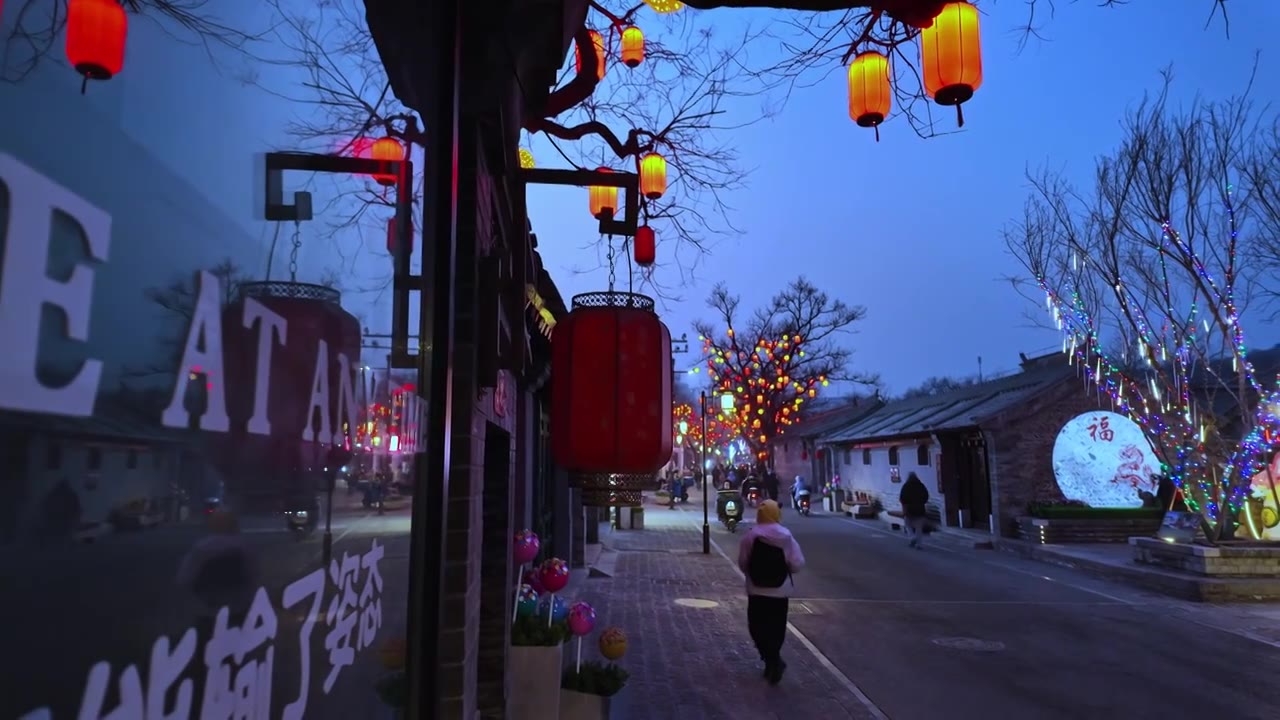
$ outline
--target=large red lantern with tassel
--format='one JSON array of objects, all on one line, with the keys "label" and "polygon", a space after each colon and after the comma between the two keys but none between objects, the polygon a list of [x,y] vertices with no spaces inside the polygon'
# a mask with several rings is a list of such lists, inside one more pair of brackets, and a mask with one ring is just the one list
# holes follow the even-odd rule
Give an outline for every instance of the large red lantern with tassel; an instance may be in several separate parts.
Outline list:
[{"label": "large red lantern with tassel", "polygon": [[[595,54],[597,66],[597,79],[602,80],[605,74],[606,66],[606,50],[604,37],[598,31],[590,30],[589,35]],[[575,72],[580,73],[582,69],[582,49],[575,46]]]},{"label": "large red lantern with tassel", "polygon": [[118,0],[69,0],[66,30],[66,55],[72,66],[83,77],[82,94],[86,89],[88,80],[107,80],[120,72],[123,67],[127,35],[127,15]]},{"label": "large red lantern with tassel", "polygon": [[859,54],[852,62],[848,71],[849,109],[850,117],[861,127],[875,128],[877,141],[879,137],[878,126],[884,122],[892,106],[892,94],[889,75],[889,62],[887,57],[879,52],[870,51]]},{"label": "large red lantern with tassel", "polygon": [[957,124],[963,127],[964,121],[961,105],[970,99],[983,82],[978,10],[969,2],[950,2],[945,5],[929,27],[922,30],[920,36],[922,54],[921,73],[926,92],[939,105],[957,107]]},{"label": "large red lantern with tassel", "polygon": [[551,425],[552,451],[557,463],[570,473],[571,481],[582,490],[582,503],[591,506],[639,505],[641,490],[651,484],[655,473],[671,458],[673,447],[671,408],[671,333],[654,312],[654,300],[642,295],[612,291],[574,296],[570,314],[557,323],[552,336]]},{"label": "large red lantern with tassel", "polygon": [[656,261],[656,238],[653,229],[646,225],[637,228],[633,241],[635,262],[641,266],[648,267]]}]

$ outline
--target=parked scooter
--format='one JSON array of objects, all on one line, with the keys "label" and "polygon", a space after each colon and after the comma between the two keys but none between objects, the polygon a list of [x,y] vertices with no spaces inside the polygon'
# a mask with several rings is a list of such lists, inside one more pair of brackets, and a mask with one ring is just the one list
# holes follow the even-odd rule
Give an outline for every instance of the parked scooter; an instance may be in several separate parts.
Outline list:
[{"label": "parked scooter", "polygon": [[730,532],[736,532],[736,528],[742,519],[744,510],[742,502],[738,493],[732,490],[722,490],[718,493],[717,508],[718,518]]}]

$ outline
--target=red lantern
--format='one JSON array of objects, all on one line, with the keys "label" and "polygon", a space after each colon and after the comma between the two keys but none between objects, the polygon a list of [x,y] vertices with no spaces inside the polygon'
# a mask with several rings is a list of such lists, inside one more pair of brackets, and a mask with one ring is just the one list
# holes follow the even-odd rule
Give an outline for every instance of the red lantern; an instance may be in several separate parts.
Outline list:
[{"label": "red lantern", "polygon": [[920,38],[922,54],[921,73],[926,92],[939,105],[956,107],[958,125],[963,126],[964,122],[961,105],[970,99],[983,82],[980,37],[979,13],[969,2],[948,2],[930,27],[921,31]]},{"label": "red lantern", "polygon": [[69,0],[66,33],[66,52],[68,60],[77,72],[83,76],[82,93],[86,90],[88,80],[107,80],[120,72],[123,66],[127,32],[127,17],[124,9],[117,0]]},{"label": "red lantern", "polygon": [[581,294],[573,298],[573,310],[553,329],[552,344],[551,440],[554,458],[582,489],[582,503],[592,506],[639,504],[641,491],[673,453],[671,405],[671,333],[654,312],[654,301],[646,296],[617,292]]},{"label": "red lantern", "polygon": [[655,234],[652,228],[646,225],[638,227],[634,239],[634,258],[637,264],[647,267],[653,264],[656,258],[656,241]]},{"label": "red lantern", "polygon": [[630,26],[623,30],[621,37],[621,60],[630,68],[635,68],[643,62],[645,54],[645,41],[643,33],[638,27]]},{"label": "red lantern", "polygon": [[892,95],[889,76],[889,60],[881,53],[870,51],[859,54],[850,65],[848,72],[849,104],[850,117],[861,127],[875,127],[876,139],[879,140],[878,126],[886,119],[892,104]]},{"label": "red lantern", "polygon": [[649,152],[640,160],[640,191],[647,199],[656,200],[662,197],[667,188],[667,162],[663,156],[655,152]]},{"label": "red lantern", "polygon": [[[388,136],[380,138],[373,143],[370,150],[371,159],[382,161],[399,162],[404,160],[404,148],[398,140]],[[396,174],[375,174],[371,176],[380,186],[388,187],[397,184],[398,178]]]},{"label": "red lantern", "polygon": [[[597,76],[598,80],[602,80],[605,74],[606,62],[606,56],[605,41],[601,33],[590,29],[589,34],[595,52],[597,67]],[[582,63],[581,48],[575,47],[575,72],[580,73],[582,69]]]}]

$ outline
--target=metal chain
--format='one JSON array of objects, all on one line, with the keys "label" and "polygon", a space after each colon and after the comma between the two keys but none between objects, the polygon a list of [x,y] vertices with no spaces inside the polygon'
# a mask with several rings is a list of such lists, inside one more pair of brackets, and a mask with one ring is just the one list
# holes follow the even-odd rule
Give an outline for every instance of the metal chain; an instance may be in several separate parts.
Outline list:
[{"label": "metal chain", "polygon": [[290,275],[290,282],[296,282],[296,278],[298,267],[298,256],[302,243],[300,237],[300,223],[295,222],[295,227],[292,239],[292,246],[289,265]]},{"label": "metal chain", "polygon": [[615,266],[615,259],[612,242],[612,235],[607,236],[607,259],[609,272],[608,281],[608,291],[613,293],[616,279]]}]

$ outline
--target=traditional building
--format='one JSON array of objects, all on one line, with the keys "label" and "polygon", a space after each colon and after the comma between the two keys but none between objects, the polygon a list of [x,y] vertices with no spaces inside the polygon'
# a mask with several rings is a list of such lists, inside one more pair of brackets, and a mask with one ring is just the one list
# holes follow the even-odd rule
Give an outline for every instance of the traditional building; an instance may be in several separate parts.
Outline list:
[{"label": "traditional building", "polygon": [[854,422],[883,405],[878,396],[864,397],[855,396],[828,399],[805,405],[806,413],[801,422],[788,429],[787,433],[770,443],[770,451],[774,469],[784,484],[789,484],[794,477],[803,476],[815,490],[831,482],[837,476],[835,459],[829,450],[820,443],[820,439]]},{"label": "traditional building", "polygon": [[1060,429],[1075,416],[1102,407],[1097,394],[1086,389],[1062,353],[1035,358],[1023,357],[1019,373],[928,396],[888,402],[850,423],[824,433],[815,443],[829,450],[846,491],[866,494],[888,512],[899,510],[898,492],[909,473],[915,473],[929,488],[931,512],[947,526],[978,529],[1003,534],[1015,534],[1015,518],[1025,513],[1028,504],[1063,498],[1054,479],[1053,448]]}]

